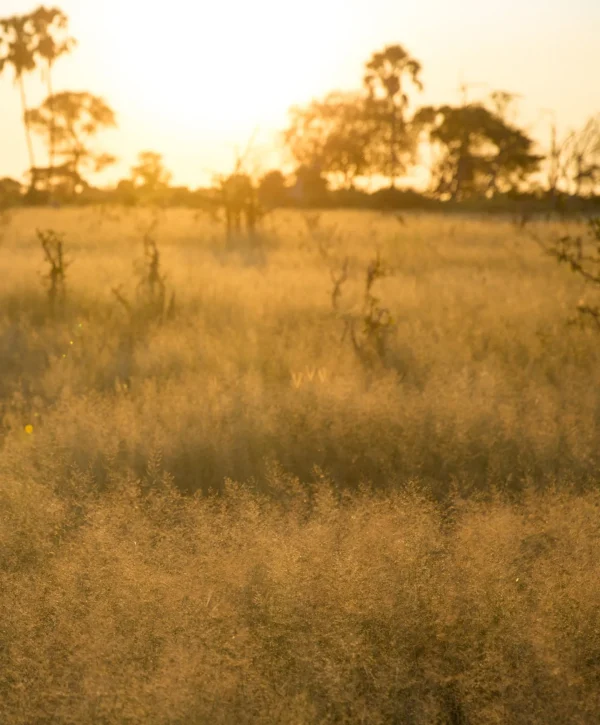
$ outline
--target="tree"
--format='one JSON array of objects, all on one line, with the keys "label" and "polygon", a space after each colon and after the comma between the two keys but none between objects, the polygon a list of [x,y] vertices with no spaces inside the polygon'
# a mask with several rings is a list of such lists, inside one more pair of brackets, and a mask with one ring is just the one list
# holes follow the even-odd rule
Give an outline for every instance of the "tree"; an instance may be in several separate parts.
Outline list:
[{"label": "tree", "polygon": [[547,191],[550,198],[555,200],[558,198],[559,184],[568,177],[568,170],[569,162],[568,155],[572,134],[569,134],[561,139],[559,139],[556,123],[553,122],[550,129],[550,145],[546,157]]},{"label": "tree", "polygon": [[70,52],[76,44],[76,40],[68,35],[68,18],[59,8],[47,8],[41,6],[29,16],[35,35],[36,43],[34,52],[47,64],[45,73],[48,95],[50,102],[50,111],[51,121],[49,131],[49,168],[52,169],[54,165],[55,147],[55,122],[52,101],[54,95],[52,81],[52,73],[53,65],[59,57]]},{"label": "tree", "polygon": [[486,192],[486,196],[493,196],[498,193],[519,190],[530,175],[537,171],[544,157],[533,153],[535,143],[524,131],[509,123],[500,107],[501,115],[492,112],[486,120],[486,137],[493,146],[488,161],[487,172],[489,176]]},{"label": "tree", "polygon": [[493,112],[506,123],[509,123],[515,120],[516,115],[514,112],[516,99],[520,98],[519,94],[498,90],[496,90],[491,92],[489,99]]},{"label": "tree", "polygon": [[[112,155],[94,150],[90,145],[91,139],[102,130],[116,127],[115,113],[103,99],[88,92],[64,91],[47,98],[40,107],[27,112],[28,122],[33,130],[45,139],[50,139],[49,129],[53,128],[54,153],[63,160],[63,168],[71,171],[75,178],[81,178],[81,172],[86,169],[95,173],[99,172],[117,160]],[[49,168],[48,175],[52,179],[53,169]]]},{"label": "tree", "polygon": [[352,188],[355,178],[369,172],[369,149],[376,130],[374,123],[368,117],[364,98],[358,93],[332,92],[322,101],[313,100],[306,108],[295,107],[290,110],[290,125],[284,134],[285,141],[296,163],[302,166],[319,166],[322,172],[341,178],[343,185]]},{"label": "tree", "polygon": [[272,170],[267,173],[260,179],[258,187],[258,200],[260,204],[267,208],[277,208],[285,205],[288,199],[288,190],[285,178],[281,171],[277,170]]},{"label": "tree", "polygon": [[319,167],[315,165],[312,166],[302,165],[296,169],[295,176],[295,183],[290,192],[291,196],[302,205],[306,204],[310,206],[322,204],[327,198],[328,186],[327,180],[323,175]]},{"label": "tree", "polygon": [[24,74],[35,69],[36,65],[35,56],[36,40],[29,16],[13,16],[0,20],[0,75],[7,66],[12,66],[14,73],[14,81],[19,87],[20,95],[30,168],[35,167],[35,162],[31,132],[28,121],[27,101],[24,80]]},{"label": "tree", "polygon": [[600,183],[600,114],[589,119],[581,130],[571,133],[566,142],[565,147],[566,162],[565,167],[566,175],[575,195],[580,195],[583,189],[587,185],[589,190],[592,194]]},{"label": "tree", "polygon": [[389,176],[391,189],[395,187],[397,178],[404,173],[414,154],[415,144],[407,115],[409,99],[406,89],[407,84],[419,90],[424,89],[420,77],[422,66],[400,44],[386,46],[382,51],[374,53],[366,65],[366,71],[363,81],[368,94],[367,105],[369,119],[374,122],[378,132],[372,142],[376,142],[377,150],[372,157],[372,161],[384,175]]},{"label": "tree", "polygon": [[133,206],[137,203],[138,199],[133,181],[130,179],[122,179],[117,184],[115,190],[115,197],[118,201],[118,202],[127,206]]},{"label": "tree", "polygon": [[4,207],[13,205],[19,202],[22,197],[22,188],[19,182],[9,177],[0,178],[0,210]]},{"label": "tree", "polygon": [[159,153],[151,151],[143,151],[138,154],[138,163],[131,168],[131,174],[134,186],[147,192],[155,192],[163,190],[167,188],[172,177],[171,173],[165,168],[162,155]]},{"label": "tree", "polygon": [[438,196],[458,200],[478,195],[492,196],[497,193],[517,189],[528,176],[538,169],[542,157],[532,153],[533,141],[522,131],[504,121],[500,116],[479,104],[458,106],[424,107],[415,115],[415,122],[425,133],[430,144],[439,150],[438,160],[432,169],[433,190]]}]

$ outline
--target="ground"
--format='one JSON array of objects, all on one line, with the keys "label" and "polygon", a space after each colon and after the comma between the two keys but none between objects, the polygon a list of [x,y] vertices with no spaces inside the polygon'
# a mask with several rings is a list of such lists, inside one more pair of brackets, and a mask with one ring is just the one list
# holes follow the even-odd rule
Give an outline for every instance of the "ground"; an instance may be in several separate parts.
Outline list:
[{"label": "ground", "polygon": [[[577,277],[551,260],[512,219],[332,211],[316,216],[283,210],[265,218],[259,237],[226,240],[222,225],[193,211],[98,208],[5,211],[0,220],[0,579],[0,718],[3,723],[357,723],[595,723],[600,706],[600,333],[570,321],[585,290]],[[365,341],[360,314],[367,269],[378,253],[390,272],[371,288],[376,306],[388,309],[392,322],[383,332],[380,354]],[[53,229],[62,240],[67,261],[64,297],[51,298],[38,230]],[[154,286],[142,243],[150,234],[160,255]],[[336,313],[332,305],[332,287],[346,257],[350,258]],[[541,236],[562,234],[561,223],[534,223]],[[354,314],[358,353],[345,326]]]}]

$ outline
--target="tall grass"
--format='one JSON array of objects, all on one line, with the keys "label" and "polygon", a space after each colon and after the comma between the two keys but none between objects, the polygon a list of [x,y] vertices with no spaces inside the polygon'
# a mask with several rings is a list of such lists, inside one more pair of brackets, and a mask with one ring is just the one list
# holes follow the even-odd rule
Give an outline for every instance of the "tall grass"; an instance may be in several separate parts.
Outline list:
[{"label": "tall grass", "polygon": [[[0,245],[0,612],[0,723],[232,722],[333,723],[595,723],[600,709],[600,492],[600,340],[595,330],[568,324],[582,286],[507,222],[406,214],[404,225],[378,214],[331,212],[323,218],[337,229],[328,242],[331,254],[350,259],[339,309],[361,303],[365,269],[378,251],[394,273],[378,282],[378,296],[395,320],[385,359],[378,368],[365,367],[342,339],[343,328],[331,305],[331,276],[300,215],[288,212],[269,218],[259,239],[226,242],[222,228],[185,211],[162,211],[154,231],[163,270],[177,298],[176,314],[134,326],[112,291],[116,286],[133,299],[142,238],[152,219],[147,211],[62,210],[15,211]],[[61,234],[70,260],[67,301],[60,317],[49,313],[37,229],[52,228]],[[539,233],[553,234],[556,227],[540,225]]]}]

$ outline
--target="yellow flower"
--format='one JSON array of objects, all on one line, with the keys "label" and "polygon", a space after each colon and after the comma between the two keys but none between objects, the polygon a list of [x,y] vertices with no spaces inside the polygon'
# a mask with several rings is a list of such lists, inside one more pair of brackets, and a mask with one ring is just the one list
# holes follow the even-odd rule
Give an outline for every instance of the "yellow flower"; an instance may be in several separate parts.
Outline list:
[{"label": "yellow flower", "polygon": [[33,427],[31,424],[27,424],[24,429],[26,434],[31,435],[33,432]]}]

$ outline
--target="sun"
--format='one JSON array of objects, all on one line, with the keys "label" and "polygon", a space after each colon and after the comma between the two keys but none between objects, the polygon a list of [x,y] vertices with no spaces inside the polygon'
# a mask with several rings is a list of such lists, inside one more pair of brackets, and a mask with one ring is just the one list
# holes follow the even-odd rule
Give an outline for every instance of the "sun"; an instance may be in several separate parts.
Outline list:
[{"label": "sun", "polygon": [[341,8],[340,2],[318,3],[314,0],[292,6],[279,0],[256,0],[252,3],[192,3],[187,0],[174,0],[164,3],[110,0],[108,4],[115,12],[105,13],[103,32],[109,52],[107,60],[116,94],[144,120],[176,133],[197,130],[237,135],[255,128],[281,124],[290,105],[305,101],[323,88],[327,70],[336,64],[339,51],[335,38],[336,16]]}]

